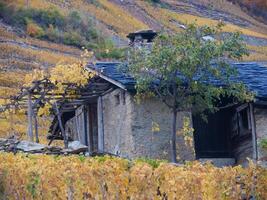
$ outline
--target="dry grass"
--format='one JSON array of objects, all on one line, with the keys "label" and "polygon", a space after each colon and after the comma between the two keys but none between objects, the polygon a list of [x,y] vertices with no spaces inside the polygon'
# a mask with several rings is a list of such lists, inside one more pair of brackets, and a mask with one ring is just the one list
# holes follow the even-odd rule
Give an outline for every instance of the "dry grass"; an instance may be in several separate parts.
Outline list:
[{"label": "dry grass", "polygon": [[[193,23],[193,22],[200,26],[208,25],[213,26],[217,25],[218,21],[207,18],[195,16],[194,15],[177,13],[176,12],[165,9],[164,8],[154,7],[148,3],[141,1],[137,1],[138,5],[145,9],[147,13],[151,15],[165,25],[173,30],[180,30],[176,28],[178,27],[175,23],[179,22],[183,24]],[[224,32],[233,32],[237,31],[241,32],[246,35],[254,36],[256,37],[267,38],[266,34],[259,33],[249,29],[242,28],[238,26],[228,23],[222,28]]]},{"label": "dry grass", "polygon": [[65,45],[63,44],[59,44],[42,40],[40,40],[33,38],[28,37],[26,38],[22,38],[15,41],[25,42],[23,43],[27,44],[41,48],[53,49],[55,51],[63,52],[80,56],[82,51],[77,48],[70,46]]},{"label": "dry grass", "polygon": [[122,36],[124,36],[130,32],[131,32],[142,29],[146,29],[149,27],[141,21],[137,19],[133,16],[118,6],[106,0],[98,0],[98,1],[100,5],[98,6],[91,3],[89,3],[83,0],[77,0],[75,1],[69,1],[70,5],[74,8],[91,14],[97,18],[98,20],[111,27],[119,34]]},{"label": "dry grass", "polygon": [[13,71],[18,70],[25,71],[29,71],[35,69],[40,69],[40,67],[41,67],[39,63],[30,62],[21,60],[11,59],[0,59],[0,69],[4,70]]},{"label": "dry grass", "polygon": [[[0,128],[1,126],[0,133],[0,138],[3,137],[9,137],[12,135],[16,135],[18,138],[23,139],[27,139],[27,116],[26,116],[24,111],[16,112],[13,111],[13,114],[9,113],[1,113],[0,116]],[[40,143],[46,144],[49,142],[46,138],[47,133],[50,122],[50,118],[48,118],[38,117],[39,135]],[[61,144],[61,142],[58,143]]]},{"label": "dry grass", "polygon": [[15,58],[19,58],[28,60],[32,62],[40,62],[45,63],[49,65],[53,65],[59,63],[57,62],[69,63],[73,63],[78,61],[78,58],[69,55],[65,55],[60,53],[56,53],[51,51],[29,49],[21,47],[16,45],[10,44],[0,44],[0,49],[2,50],[0,53],[0,57]]},{"label": "dry grass", "polygon": [[[111,3],[110,1],[104,0],[98,0],[99,6],[96,5],[85,0],[74,0],[76,1],[64,0],[51,1],[43,0],[35,0],[30,2],[30,7],[40,9],[40,8],[45,9],[52,7],[57,7],[63,15],[67,15],[71,10],[76,9],[88,13],[96,17],[98,20],[111,27],[119,34],[123,36],[131,32],[142,29],[146,29],[149,27],[141,21],[137,19],[127,12],[115,4]],[[19,6],[25,6],[25,0],[15,0],[12,5]]]},{"label": "dry grass", "polygon": [[[52,3],[46,0],[29,0],[28,3],[29,3],[29,7],[33,8],[42,9],[48,9],[52,7],[54,7],[56,6]],[[25,7],[27,6],[26,1],[27,0],[3,0],[6,2],[10,4],[11,5],[18,7]]]},{"label": "dry grass", "polygon": [[[89,13],[96,17],[98,20],[111,27],[120,35],[124,36],[130,32],[142,29],[146,29],[149,28],[145,23],[137,19],[119,6],[110,2],[106,0],[98,0],[99,6],[84,0],[78,0],[74,1],[66,0],[51,1],[43,0],[35,0],[30,2],[30,6],[34,8],[41,8],[45,9],[53,6],[58,8],[63,14],[67,14],[70,10],[77,9]],[[163,8],[155,7],[148,3],[143,1],[138,0],[134,2],[146,10],[146,12],[166,27],[173,30],[177,31],[181,30],[177,26],[177,22],[184,23],[182,24],[196,22],[199,26],[206,25],[216,25],[219,21],[207,18],[195,16],[188,14],[183,14],[174,12]],[[228,22],[224,28],[224,32],[230,32],[239,31],[246,35],[250,35],[256,37],[267,38],[267,34],[259,33],[255,31],[237,26],[229,23]],[[244,17],[258,26],[259,25],[263,25],[254,20],[236,7],[231,9],[231,12],[236,12],[239,16]],[[16,6],[25,6],[25,1],[23,0],[16,0]],[[217,2],[214,5],[216,9],[223,2]],[[203,3],[208,4],[210,1],[203,0]],[[170,1],[174,6],[176,4],[172,0],[168,0]],[[225,5],[230,7],[230,2]]]},{"label": "dry grass", "polygon": [[247,61],[267,61],[267,46],[248,46],[248,48],[251,52],[249,56],[244,57],[244,60]]},{"label": "dry grass", "polygon": [[267,26],[264,24],[258,21],[254,18],[242,10],[241,7],[232,3],[227,0],[216,0],[218,1],[210,0],[197,0],[201,3],[207,5],[212,5],[212,9],[216,9],[221,10],[227,13],[230,13],[243,19],[245,19],[251,23],[252,25],[252,27],[251,28],[263,33],[267,33]]},{"label": "dry grass", "polygon": [[24,78],[26,74],[25,72],[3,72],[5,73],[0,73],[0,84],[1,86],[10,87],[17,87],[22,86],[20,85],[24,82]]},{"label": "dry grass", "polygon": [[19,90],[19,88],[15,88],[0,86],[0,100],[1,100],[0,105],[6,102],[4,101],[6,100],[1,99],[2,96],[3,97],[7,97],[17,94],[17,93]]},{"label": "dry grass", "polygon": [[5,28],[1,27],[0,28],[0,37],[6,39],[16,39],[17,37],[15,34],[10,31],[7,31]]}]

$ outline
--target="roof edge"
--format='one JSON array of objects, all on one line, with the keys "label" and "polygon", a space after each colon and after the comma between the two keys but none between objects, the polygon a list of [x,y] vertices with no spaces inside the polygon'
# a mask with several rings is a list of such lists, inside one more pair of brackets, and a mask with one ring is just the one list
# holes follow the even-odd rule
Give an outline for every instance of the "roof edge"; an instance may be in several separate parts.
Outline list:
[{"label": "roof edge", "polygon": [[127,91],[127,89],[123,84],[104,75],[100,72],[96,70],[91,68],[88,66],[86,68],[89,72],[93,72],[94,73],[101,78],[111,83],[124,90]]}]

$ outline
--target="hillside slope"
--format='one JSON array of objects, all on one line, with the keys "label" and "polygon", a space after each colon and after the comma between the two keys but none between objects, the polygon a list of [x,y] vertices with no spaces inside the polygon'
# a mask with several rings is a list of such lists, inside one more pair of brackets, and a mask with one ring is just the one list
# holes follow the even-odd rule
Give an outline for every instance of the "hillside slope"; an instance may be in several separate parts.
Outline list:
[{"label": "hillside slope", "polygon": [[[147,0],[62,0],[0,0],[0,3],[12,7],[14,12],[20,12],[24,15],[18,15],[20,20],[24,20],[18,25],[17,21],[10,19],[14,13],[7,13],[7,16],[0,18],[0,104],[7,102],[8,97],[15,94],[24,81],[24,76],[35,69],[47,69],[54,66],[58,62],[70,63],[78,61],[82,46],[98,50],[106,51],[99,54],[99,59],[110,59],[118,57],[118,52],[111,54],[109,49],[115,47],[125,47],[127,43],[126,35],[130,32],[136,31],[142,29],[153,29],[159,31],[165,30],[166,31],[179,32],[182,25],[193,22],[199,25],[215,25],[220,21],[225,22],[224,32],[228,34],[235,31],[241,31],[251,51],[251,55],[243,59],[251,61],[267,61],[267,25],[256,19],[238,5],[225,0],[163,0],[159,1]],[[55,10],[68,23],[72,20],[77,20],[80,24],[76,26],[74,21],[71,28],[68,24],[61,25],[53,24],[49,24],[44,25],[40,18],[36,18],[32,13],[46,13],[50,10]],[[86,28],[94,30],[99,34],[101,33],[101,37],[95,36],[93,31],[88,39],[84,32]],[[3,127],[10,127],[7,123],[5,117],[1,116],[0,121]],[[24,125],[20,123],[18,132],[25,132],[25,127],[20,127]],[[84,19],[89,19],[90,23],[86,24],[82,29]],[[5,128],[1,128],[0,135],[8,132]],[[106,39],[110,40],[114,44],[109,44]],[[4,13],[0,13],[0,16],[4,16]],[[54,31],[52,35],[50,31]]]}]

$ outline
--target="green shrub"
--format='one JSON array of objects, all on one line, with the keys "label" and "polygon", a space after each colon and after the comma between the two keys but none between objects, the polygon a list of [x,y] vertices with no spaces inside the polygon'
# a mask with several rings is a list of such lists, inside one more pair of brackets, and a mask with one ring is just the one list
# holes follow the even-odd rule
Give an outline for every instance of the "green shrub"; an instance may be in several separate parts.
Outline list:
[{"label": "green shrub", "polygon": [[98,45],[97,49],[94,49],[96,58],[98,59],[102,58],[107,59],[120,59],[124,57],[124,54],[125,50],[123,49],[116,48],[113,43],[112,40],[109,39],[105,39],[100,37],[99,39],[98,37]]},{"label": "green shrub", "polygon": [[161,0],[146,0],[147,2],[152,3],[158,4],[161,3]]},{"label": "green shrub", "polygon": [[146,158],[139,158],[135,160],[135,163],[146,163],[150,165],[152,167],[154,168],[152,169],[158,168],[161,163],[167,163],[167,161],[162,160],[158,160]]},{"label": "green shrub", "polygon": [[73,11],[68,15],[68,19],[67,20],[69,25],[74,29],[78,29],[80,28],[82,23],[82,19],[80,13],[77,11]]},{"label": "green shrub", "polygon": [[43,10],[38,10],[35,17],[34,15],[34,17],[38,23],[39,23],[44,26],[49,27],[47,26],[52,25],[58,27],[63,27],[65,25],[65,21],[64,17],[58,10],[54,8],[49,8],[51,9]]},{"label": "green shrub", "polygon": [[54,26],[53,25],[49,25],[49,26],[46,30],[45,34],[45,38],[50,41],[60,43],[64,42],[62,40],[62,35],[63,35],[59,30],[58,28],[54,28]]},{"label": "green shrub", "polygon": [[111,49],[97,49],[95,55],[97,59],[102,59],[100,58],[109,59],[114,59],[119,60],[123,58],[124,58],[125,54],[125,50],[123,49],[117,48],[113,48]]},{"label": "green shrub", "polygon": [[74,31],[70,32],[65,32],[64,35],[63,43],[67,45],[74,45],[72,46],[82,47],[83,45],[83,40],[82,36],[77,32]]},{"label": "green shrub", "polygon": [[260,141],[260,146],[265,149],[267,150],[267,138],[265,138]]},{"label": "green shrub", "polygon": [[40,38],[44,36],[45,34],[44,30],[34,22],[30,20],[28,20],[27,23],[26,31],[28,35],[36,38]]}]

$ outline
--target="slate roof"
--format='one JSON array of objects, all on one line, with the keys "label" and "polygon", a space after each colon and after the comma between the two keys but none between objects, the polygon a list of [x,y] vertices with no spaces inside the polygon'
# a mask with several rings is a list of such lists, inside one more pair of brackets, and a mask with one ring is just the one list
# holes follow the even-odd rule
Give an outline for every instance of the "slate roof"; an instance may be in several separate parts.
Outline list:
[{"label": "slate roof", "polygon": [[[251,63],[236,63],[232,64],[238,69],[239,74],[236,81],[238,82],[242,82],[252,91],[256,93],[257,98],[267,100],[267,66],[262,65],[262,64],[254,62],[249,62]],[[132,90],[134,89],[135,81],[134,79],[122,71],[121,69],[123,69],[123,64],[118,62],[99,62],[94,65],[90,66],[87,67],[89,68],[95,71],[96,71],[104,76],[117,82],[124,86],[126,90]]]},{"label": "slate roof", "polygon": [[126,66],[119,62],[97,62],[96,64],[92,65],[88,65],[88,68],[93,70],[101,74],[106,77],[111,79],[121,84],[128,90],[134,90],[135,83],[136,83],[134,79],[130,76],[125,73],[123,73],[123,65],[124,67]]},{"label": "slate roof", "polygon": [[262,64],[254,62],[255,63],[235,63],[234,66],[236,66],[239,72],[238,81],[240,81],[244,83],[250,90],[256,93],[256,97],[267,100],[267,66],[265,66]]}]

